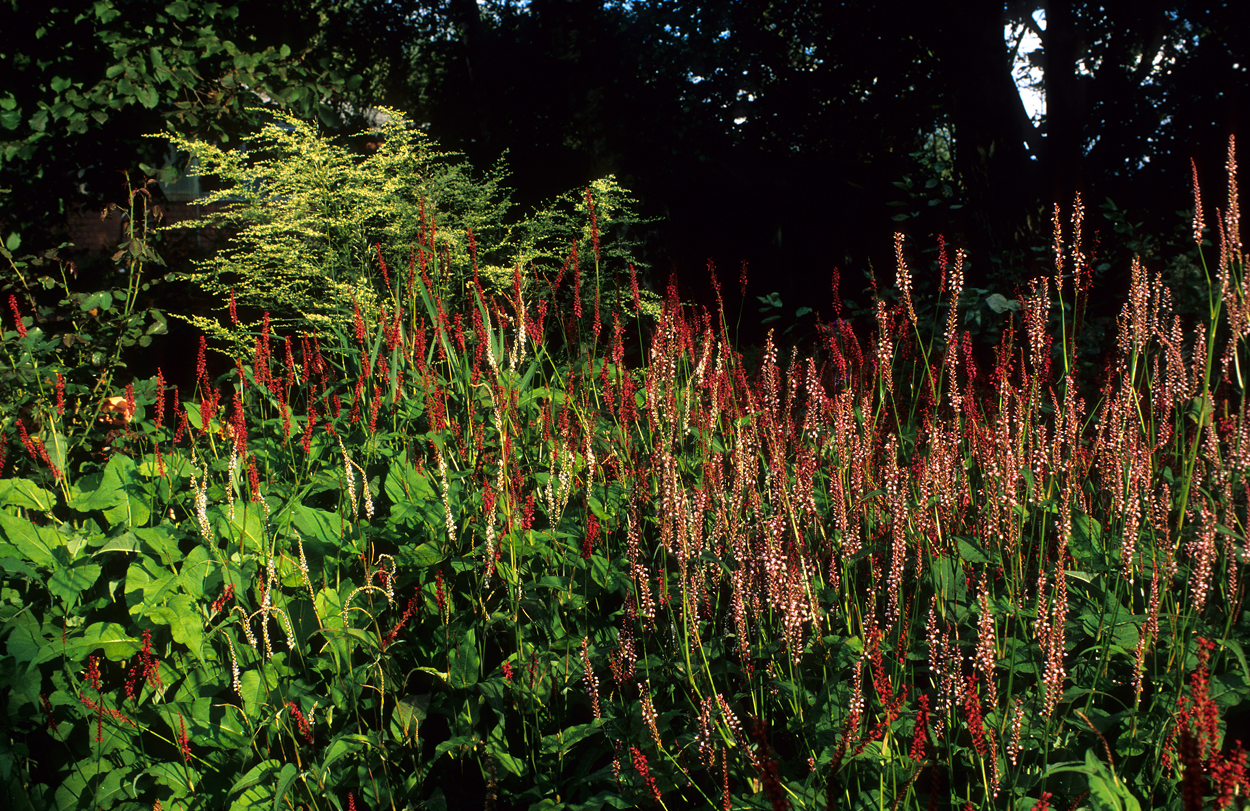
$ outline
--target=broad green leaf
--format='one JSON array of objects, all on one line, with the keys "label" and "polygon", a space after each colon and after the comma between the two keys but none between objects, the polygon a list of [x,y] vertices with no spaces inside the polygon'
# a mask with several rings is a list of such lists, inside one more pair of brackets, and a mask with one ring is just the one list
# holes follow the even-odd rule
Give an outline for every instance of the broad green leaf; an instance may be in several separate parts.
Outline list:
[{"label": "broad green leaf", "polygon": [[204,662],[203,646],[205,642],[202,616],[190,595],[183,593],[173,596],[167,603],[148,612],[147,618],[156,623],[169,626],[174,640],[185,645],[200,661]]},{"label": "broad green leaf", "polygon": [[263,705],[269,701],[269,689],[265,684],[261,673],[254,669],[250,669],[243,672],[240,679],[240,689],[241,697],[247,704]]},{"label": "broad green leaf", "polygon": [[68,444],[65,435],[50,425],[41,432],[41,439],[52,463],[62,472],[66,471],[66,464],[68,449]]},{"label": "broad green leaf", "polygon": [[179,571],[179,580],[186,593],[196,600],[203,600],[206,596],[205,589],[213,573],[219,571],[217,562],[211,553],[203,546],[197,546],[184,556],[182,565]]},{"label": "broad green leaf", "polygon": [[425,717],[430,701],[430,694],[410,695],[397,701],[392,713],[390,731],[393,737],[399,740],[415,739],[419,732],[419,724]]},{"label": "broad green leaf", "polygon": [[459,643],[451,652],[449,658],[449,682],[453,688],[468,688],[477,683],[480,666],[473,630],[469,630],[464,636],[460,638]]},{"label": "broad green leaf", "polygon": [[108,310],[112,305],[113,301],[113,297],[111,293],[107,291],[98,291],[84,298],[80,305],[80,309],[84,312],[89,312],[92,310]]},{"label": "broad green leaf", "polygon": [[406,569],[420,569],[430,567],[444,560],[446,556],[440,552],[438,544],[433,542],[426,542],[414,548],[410,547],[404,547],[397,556],[397,563]]},{"label": "broad green leaf", "polygon": [[126,603],[129,607],[131,616],[137,621],[143,618],[156,608],[166,603],[172,595],[183,591],[183,586],[177,574],[168,570],[161,568],[157,562],[145,556],[141,556],[132,562],[127,570],[125,588]]},{"label": "broad green leaf", "polygon": [[341,520],[336,514],[298,504],[292,512],[294,526],[299,532],[306,547],[320,549],[322,554],[339,545],[341,538]]},{"label": "broad green leaf", "polygon": [[59,568],[48,581],[49,591],[55,596],[67,603],[74,603],[84,591],[96,583],[101,572],[101,565],[78,560],[71,566]]},{"label": "broad green leaf", "polygon": [[1140,811],[1140,805],[1137,800],[1121,782],[1117,782],[1110,770],[1094,756],[1093,752],[1087,752],[1085,770],[1088,775],[1089,806],[1097,811]]},{"label": "broad green leaf", "polygon": [[229,532],[232,543],[237,544],[245,551],[265,557],[267,552],[262,521],[262,515],[259,505],[236,501],[234,516],[229,525]]},{"label": "broad green leaf", "polygon": [[1018,311],[1021,306],[1018,300],[1008,300],[1003,294],[995,293],[988,296],[985,300],[986,304],[997,314],[1001,314],[1009,310]]},{"label": "broad green leaf", "polygon": [[247,808],[260,807],[257,803],[258,800],[271,798],[273,793],[255,795],[245,800],[247,794],[258,787],[262,787],[272,782],[282,765],[281,761],[270,759],[256,765],[234,784],[230,791],[231,796],[241,792],[246,796],[238,798],[242,805],[236,803],[233,807]]},{"label": "broad green leaf", "polygon": [[167,524],[154,527],[136,528],[132,530],[134,535],[148,547],[166,566],[173,567],[175,563],[175,557],[182,557],[177,545],[182,532]]},{"label": "broad green leaf", "polygon": [[109,622],[98,622],[90,626],[80,635],[71,634],[63,644],[48,645],[38,656],[38,663],[53,660],[62,655],[67,662],[81,662],[98,650],[102,650],[107,659],[117,662],[124,661],[137,653],[142,647],[141,642],[129,636],[120,624]]},{"label": "broad green leaf", "polygon": [[960,556],[964,560],[971,563],[988,563],[989,559],[982,547],[969,539],[961,538],[957,538],[956,541]]},{"label": "broad green leaf", "polygon": [[599,726],[593,723],[572,726],[566,729],[544,736],[541,743],[543,753],[558,754],[561,758],[570,751],[572,746],[586,737],[599,731]]},{"label": "broad green leaf", "polygon": [[[157,783],[173,790],[175,797],[185,797],[190,791],[192,786],[199,783],[199,774],[195,769],[190,768],[179,759],[177,762],[169,761],[156,761],[149,764],[146,772],[153,777]],[[188,784],[189,778],[192,784]]]},{"label": "broad green leaf", "polygon": [[80,760],[55,793],[55,808],[60,809],[96,808],[96,790],[102,784],[104,775],[113,769],[112,763],[103,758]]},{"label": "broad green leaf", "polygon": [[277,777],[277,783],[273,800],[273,811],[278,811],[285,807],[282,802],[290,788],[291,784],[299,777],[299,772],[295,765],[291,763],[285,763]]},{"label": "broad green leaf", "polygon": [[83,512],[113,508],[124,503],[130,493],[138,495],[140,482],[135,462],[128,455],[116,454],[110,460],[103,472],[84,476],[71,487],[69,505],[76,510]]},{"label": "broad green leaf", "polygon": [[364,748],[357,736],[346,735],[335,738],[324,750],[322,762],[316,767],[319,780],[324,783],[329,779],[331,766],[344,756]]},{"label": "broad green leaf", "polygon": [[0,505],[45,511],[50,511],[56,505],[56,498],[53,493],[40,487],[27,479],[0,479]]},{"label": "broad green leaf", "polygon": [[96,550],[95,555],[97,556],[105,552],[124,552],[131,553],[140,552],[143,548],[142,543],[137,535],[133,532],[128,531],[118,536],[110,539]]},{"label": "broad green leaf", "polygon": [[46,641],[41,632],[38,621],[28,612],[22,612],[11,619],[0,628],[0,636],[7,631],[6,655],[13,657],[19,663],[33,662],[38,656]]},{"label": "broad green leaf", "polygon": [[146,500],[134,495],[128,494],[121,503],[111,508],[103,510],[103,515],[111,526],[140,527],[150,522],[151,513]]},{"label": "broad green leaf", "polygon": [[136,96],[139,102],[146,108],[151,109],[157,106],[159,102],[159,96],[155,89],[146,85],[138,89]]},{"label": "broad green leaf", "polygon": [[65,537],[50,527],[35,526],[27,519],[6,513],[0,513],[0,535],[11,544],[28,560],[38,566],[55,566],[56,560],[52,550],[64,544]]}]

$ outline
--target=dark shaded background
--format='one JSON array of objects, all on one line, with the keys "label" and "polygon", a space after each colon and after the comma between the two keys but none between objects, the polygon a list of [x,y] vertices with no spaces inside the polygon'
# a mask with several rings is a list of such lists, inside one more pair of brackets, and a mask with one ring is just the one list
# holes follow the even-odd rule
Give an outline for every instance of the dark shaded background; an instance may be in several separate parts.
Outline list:
[{"label": "dark shaded background", "polygon": [[[1241,132],[1249,58],[1244,10],[1239,3],[1108,2],[1066,4],[972,1],[909,3],[539,0],[524,3],[483,0],[293,3],[257,0],[210,21],[239,52],[272,55],[271,96],[344,132],[361,122],[353,113],[381,103],[404,109],[444,146],[463,151],[484,168],[505,154],[521,210],[610,172],[637,195],[643,216],[662,218],[639,235],[654,287],[676,273],[686,297],[708,303],[707,260],[714,260],[731,303],[737,296],[740,262],[750,267],[743,341],[759,341],[759,296],[777,292],[786,324],[800,305],[832,319],[831,272],[840,268],[842,298],[853,308],[866,306],[870,267],[884,288],[894,284],[893,231],[905,232],[919,293],[930,292],[936,235],[971,252],[967,285],[1012,296],[1024,280],[1048,269],[1052,206],[1083,194],[1090,245],[1097,234],[1104,319],[1118,308],[1132,252],[1163,269],[1185,246],[1192,156],[1204,183],[1209,224],[1224,199],[1224,161],[1229,135]],[[216,110],[215,127],[192,127],[164,101],[152,109],[134,103],[82,133],[51,133],[22,154],[8,146],[31,143],[25,116],[48,94],[34,70],[51,58],[73,66],[87,81],[116,82],[102,73],[118,60],[115,45],[80,47],[101,30],[118,30],[141,48],[175,35],[174,27],[144,34],[139,22],[165,3],[111,1],[122,16],[106,25],[87,19],[34,36],[38,23],[28,7],[3,11],[8,51],[37,53],[38,59],[8,60],[0,87],[14,87],[22,117],[5,119],[4,232],[21,229],[26,247],[53,243],[64,210],[115,197],[119,171],[135,172],[138,135],[165,127],[219,138],[249,126],[241,104]],[[1026,57],[1044,72],[1047,116],[1035,125],[1024,111],[1012,72],[1017,44],[1004,33],[1033,27],[1043,46]],[[192,95],[210,106],[239,61],[197,66],[205,85]],[[272,54],[284,44],[293,54],[284,59]],[[1122,213],[1102,209],[1109,198]]]}]

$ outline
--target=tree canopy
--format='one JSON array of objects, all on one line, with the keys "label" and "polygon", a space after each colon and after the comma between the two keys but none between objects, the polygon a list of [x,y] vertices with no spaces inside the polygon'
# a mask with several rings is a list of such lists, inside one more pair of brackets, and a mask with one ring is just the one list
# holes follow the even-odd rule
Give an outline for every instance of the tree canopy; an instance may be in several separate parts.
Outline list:
[{"label": "tree canopy", "polygon": [[[441,144],[487,167],[505,153],[518,203],[535,203],[609,173],[637,194],[643,215],[666,218],[646,235],[650,264],[663,275],[674,269],[699,289],[709,256],[733,279],[742,260],[785,301],[828,301],[830,273],[841,266],[844,297],[860,294],[870,260],[879,278],[892,279],[892,230],[904,231],[916,246],[932,247],[938,234],[971,251],[970,284],[1012,284],[1029,271],[1030,251],[1048,244],[1052,208],[1081,192],[1089,209],[1088,232],[1134,232],[1133,250],[1149,249],[1183,224],[1175,211],[1188,203],[1191,156],[1210,183],[1219,180],[1228,135],[1239,131],[1250,54],[1235,3],[1131,2],[1057,4],[996,0],[891,4],[707,1],[517,0],[335,0],[298,4],[275,0],[240,5],[132,0],[63,3],[34,13],[6,9],[0,120],[6,231],[33,227],[40,204],[80,202],[106,187],[146,133],[165,129],[224,140],[248,124],[246,110],[260,93],[302,116],[338,123],[344,111],[382,102],[403,109]],[[1023,104],[1015,72],[1023,63],[1035,67],[1046,108],[1033,118]]]},{"label": "tree canopy", "polygon": [[[458,36],[426,39],[412,48],[412,75],[428,79],[414,96],[415,115],[430,122],[431,135],[484,161],[507,149],[521,188],[561,187],[606,170],[615,172],[656,213],[670,217],[654,256],[687,275],[701,273],[704,257],[714,255],[736,275],[740,258],[770,276],[788,300],[815,289],[823,298],[832,267],[871,256],[888,268],[893,228],[930,243],[937,232],[972,250],[974,280],[1000,274],[1011,253],[1047,245],[1053,204],[1068,206],[1079,190],[1093,213],[1108,196],[1161,235],[1179,223],[1174,212],[1189,200],[1189,158],[1218,182],[1227,138],[1244,116],[1241,95],[1250,58],[1234,4],[940,2],[893,5],[888,13],[873,4],[695,2],[675,0],[631,4],[585,0],[453,3],[445,19]],[[1017,56],[1041,69],[1046,110],[1033,121],[1023,105],[1014,74]],[[1110,235],[1116,223],[1103,219],[1091,224]],[[1022,52],[1027,32],[1036,34],[1036,47]]]},{"label": "tree canopy", "polygon": [[171,3],[142,0],[70,0],[42,6],[12,1],[0,7],[0,27],[5,33],[0,56],[0,225],[11,248],[23,240],[28,249],[41,249],[60,240],[55,224],[74,206],[93,207],[125,197],[127,173],[137,185],[144,185],[140,167],[150,176],[163,168],[168,180],[176,167],[166,165],[168,144],[146,137],[161,132],[228,142],[256,124],[253,109],[267,102],[305,117],[333,123],[348,104],[368,95],[374,74],[355,70],[364,60],[331,36],[333,15],[325,3],[296,3],[277,0],[234,5],[177,0]]}]

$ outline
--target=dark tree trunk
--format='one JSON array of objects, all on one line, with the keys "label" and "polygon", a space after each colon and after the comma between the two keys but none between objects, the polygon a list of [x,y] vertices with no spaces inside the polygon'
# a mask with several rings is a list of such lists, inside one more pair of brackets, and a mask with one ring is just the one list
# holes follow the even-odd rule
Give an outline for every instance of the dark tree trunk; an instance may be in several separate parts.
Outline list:
[{"label": "dark tree trunk", "polygon": [[1025,144],[1030,123],[1012,76],[1012,67],[1003,34],[1006,18],[1002,3],[989,0],[951,4],[943,15],[947,30],[945,35],[936,37],[939,66],[954,104],[951,113],[955,137],[955,169],[964,187],[971,214],[968,237],[974,273],[982,281],[988,280],[982,275],[992,269],[990,258],[1018,244],[1023,234],[1019,225],[1026,220],[1037,197],[1036,170],[1031,164]]}]

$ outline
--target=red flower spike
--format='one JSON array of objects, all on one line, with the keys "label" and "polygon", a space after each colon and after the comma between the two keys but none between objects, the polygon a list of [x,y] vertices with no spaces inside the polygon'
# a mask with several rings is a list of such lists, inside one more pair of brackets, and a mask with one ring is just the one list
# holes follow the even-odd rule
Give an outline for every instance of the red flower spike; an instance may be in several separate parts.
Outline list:
[{"label": "red flower spike", "polygon": [[364,346],[365,331],[365,327],[363,319],[361,315],[358,303],[353,296],[354,323],[355,337],[358,344]]},{"label": "red flower spike", "polygon": [[573,282],[573,311],[575,321],[580,321],[582,313],[580,286],[580,264],[576,242],[572,245],[571,257],[574,271]]},{"label": "red flower spike", "polygon": [[974,747],[980,756],[984,757],[988,751],[985,739],[985,731],[983,726],[982,713],[979,698],[976,691],[977,680],[976,676],[966,676],[966,690],[964,700],[964,706],[969,730],[972,737]]},{"label": "red flower spike", "polygon": [[16,296],[11,294],[9,297],[9,304],[15,318],[17,331],[22,338],[27,338],[27,330],[22,318]]},{"label": "red flower spike", "polygon": [[288,702],[288,708],[292,716],[295,721],[300,735],[310,744],[314,743],[310,725],[307,719],[299,708],[293,703]]},{"label": "red flower spike", "polygon": [[380,242],[376,242],[375,247],[382,276],[386,287],[389,293],[391,287],[388,270],[385,259],[382,253]]},{"label": "red flower spike", "polygon": [[645,754],[635,746],[631,748],[631,753],[635,769],[655,803],[662,803],[662,797],[655,779],[651,774]]},{"label": "red flower spike", "polygon": [[588,561],[592,556],[594,545],[597,539],[599,532],[599,526],[597,517],[592,513],[587,520],[587,528],[583,540],[581,551],[581,558]]},{"label": "red flower spike", "polygon": [[188,761],[192,756],[189,741],[189,737],[186,731],[185,719],[181,713],[179,713],[180,729],[178,739],[179,746],[184,762]]},{"label": "red flower spike", "polygon": [[909,754],[912,760],[918,763],[923,762],[926,757],[926,748],[928,735],[929,701],[929,695],[921,695],[918,702],[919,708],[915,724],[915,728],[912,746]]},{"label": "red flower spike", "polygon": [[165,409],[165,397],[167,384],[164,378],[162,369],[158,368],[157,375],[156,407],[154,420],[156,429],[160,429],[163,425],[163,417]]},{"label": "red flower spike", "polygon": [[39,697],[46,716],[49,731],[55,734],[59,728],[59,724],[54,718],[52,712],[52,708],[49,700],[45,694],[41,693]]},{"label": "red flower spike", "polygon": [[255,456],[251,455],[248,461],[248,471],[249,483],[251,494],[251,501],[258,504],[261,500],[260,481],[260,477],[255,462]]}]

